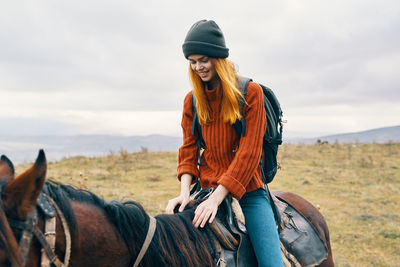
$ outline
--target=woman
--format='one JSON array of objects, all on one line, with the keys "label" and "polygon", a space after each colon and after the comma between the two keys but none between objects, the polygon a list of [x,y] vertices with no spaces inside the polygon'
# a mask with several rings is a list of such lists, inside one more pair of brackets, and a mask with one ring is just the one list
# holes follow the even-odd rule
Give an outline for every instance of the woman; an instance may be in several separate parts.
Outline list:
[{"label": "woman", "polygon": [[[278,235],[271,206],[263,186],[259,163],[262,151],[262,140],[266,127],[266,123],[262,89],[258,84],[250,82],[247,89],[246,105],[240,113],[239,102],[243,97],[237,87],[237,74],[233,64],[226,59],[229,54],[229,50],[226,46],[222,31],[214,21],[201,20],[197,22],[190,28],[183,45],[183,53],[189,61],[189,72],[194,91],[188,93],[184,101],[183,115],[181,124],[183,129],[183,144],[179,151],[178,178],[181,182],[181,192],[179,196],[169,201],[166,209],[167,213],[172,214],[175,207],[180,204],[179,212],[183,211],[189,200],[190,185],[194,183],[199,179],[202,187],[214,187],[215,191],[203,202],[196,208],[193,223],[195,227],[204,227],[207,222],[211,223],[215,218],[219,205],[228,194],[238,199],[245,217],[247,230],[255,251],[259,266],[283,266]],[[196,141],[197,137],[191,134],[193,117],[192,94],[196,97],[196,107],[205,145],[200,168],[197,167],[198,157]],[[232,125],[236,120],[241,118],[241,113],[245,117],[246,125],[246,135],[239,139]]]}]

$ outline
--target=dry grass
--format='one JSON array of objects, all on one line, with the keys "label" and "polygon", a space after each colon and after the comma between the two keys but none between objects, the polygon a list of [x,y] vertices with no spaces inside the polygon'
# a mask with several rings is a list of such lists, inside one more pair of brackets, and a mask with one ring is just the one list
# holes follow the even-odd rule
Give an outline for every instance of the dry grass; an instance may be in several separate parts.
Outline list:
[{"label": "dry grass", "polygon": [[294,192],[306,198],[319,207],[327,221],[330,229],[335,261],[338,266],[400,266],[400,210],[398,206],[400,202],[400,144],[370,145],[359,144],[355,145],[290,146],[283,146],[280,152],[280,158],[282,169],[272,187]]},{"label": "dry grass", "polygon": [[[362,144],[352,145],[285,145],[280,148],[279,159],[282,166],[270,188],[294,192],[304,197],[318,207],[328,222],[336,266],[400,266],[400,144],[382,144],[366,145]],[[163,212],[168,199],[176,196],[179,192],[179,184],[176,178],[177,153],[147,153],[146,149],[139,153],[128,154],[122,148],[119,153],[97,158],[76,157],[48,164],[48,178],[89,190],[109,200],[114,199],[122,201],[130,199],[140,202],[150,214],[154,215]],[[16,168],[19,173],[28,166],[21,165]]]}]

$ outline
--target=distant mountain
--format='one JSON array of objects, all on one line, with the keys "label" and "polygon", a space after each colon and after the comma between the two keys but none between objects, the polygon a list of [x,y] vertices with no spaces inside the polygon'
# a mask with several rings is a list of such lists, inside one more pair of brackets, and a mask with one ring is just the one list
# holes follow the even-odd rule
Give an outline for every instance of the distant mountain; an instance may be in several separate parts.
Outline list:
[{"label": "distant mountain", "polygon": [[[44,148],[48,161],[57,161],[67,157],[80,156],[101,156],[118,153],[123,149],[130,153],[145,150],[150,152],[173,151],[177,151],[182,143],[182,138],[162,135],[136,136],[91,135],[61,136],[0,136],[0,154],[5,154],[15,163],[30,162],[35,159],[39,149]],[[396,142],[400,142],[400,126],[394,126],[353,133],[348,133],[317,137],[313,138],[296,138],[284,139],[284,143],[293,144],[315,144],[317,140],[326,141],[330,143],[385,143],[391,141]]]},{"label": "distant mountain", "polygon": [[130,153],[145,150],[150,152],[173,151],[177,151],[182,143],[182,137],[176,137],[159,135],[139,136],[123,136],[101,135],[77,135],[75,136],[0,136],[0,154],[6,154],[14,163],[30,162],[34,160],[39,149],[44,148],[48,161],[56,161],[66,157],[79,156],[102,156],[114,153],[118,153],[123,149]]},{"label": "distant mountain", "polygon": [[291,138],[283,141],[287,143],[295,144],[293,143],[313,144],[318,142],[318,140],[322,141],[326,141],[330,143],[336,143],[334,142],[343,143],[379,143],[396,142],[400,142],[400,126],[395,126],[391,127],[386,127],[357,132],[331,135],[312,138]]}]

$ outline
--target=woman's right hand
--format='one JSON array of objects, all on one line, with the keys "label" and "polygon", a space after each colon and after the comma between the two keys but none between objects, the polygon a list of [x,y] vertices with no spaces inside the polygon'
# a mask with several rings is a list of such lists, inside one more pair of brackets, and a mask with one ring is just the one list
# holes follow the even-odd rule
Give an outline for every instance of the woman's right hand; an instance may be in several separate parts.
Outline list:
[{"label": "woman's right hand", "polygon": [[183,174],[181,177],[181,192],[179,196],[168,201],[168,203],[166,209],[166,213],[169,214],[173,214],[174,212],[175,207],[179,204],[181,205],[178,211],[182,212],[190,200],[190,187],[192,180],[192,175],[188,174]]},{"label": "woman's right hand", "polygon": [[179,212],[182,212],[190,200],[189,194],[182,194],[177,197],[170,200],[168,202],[166,209],[166,213],[169,214],[173,214],[174,212],[175,207],[179,204],[180,204]]}]

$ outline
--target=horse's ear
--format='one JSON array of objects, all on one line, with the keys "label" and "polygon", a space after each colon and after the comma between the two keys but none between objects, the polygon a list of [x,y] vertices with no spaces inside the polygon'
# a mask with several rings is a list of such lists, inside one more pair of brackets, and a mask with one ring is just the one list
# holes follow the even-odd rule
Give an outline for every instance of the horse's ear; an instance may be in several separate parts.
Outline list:
[{"label": "horse's ear", "polygon": [[10,182],[14,177],[15,172],[14,167],[10,159],[9,159],[4,155],[3,154],[0,158],[0,181],[3,181]]},{"label": "horse's ear", "polygon": [[22,174],[18,176],[13,180],[4,188],[2,196],[5,208],[10,216],[14,217],[16,219],[22,220],[26,219],[29,212],[35,207],[37,199],[41,191],[45,181],[47,165],[45,155],[43,150],[40,150],[38,156],[34,165],[29,169]]}]

